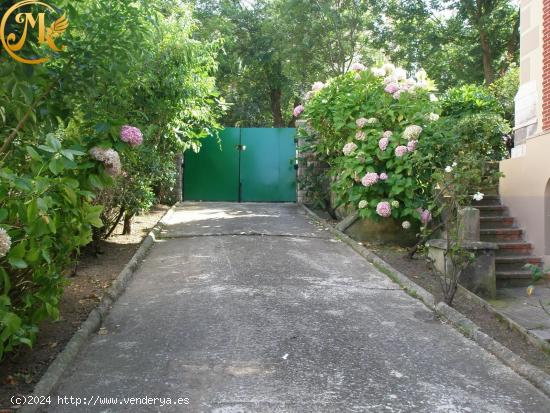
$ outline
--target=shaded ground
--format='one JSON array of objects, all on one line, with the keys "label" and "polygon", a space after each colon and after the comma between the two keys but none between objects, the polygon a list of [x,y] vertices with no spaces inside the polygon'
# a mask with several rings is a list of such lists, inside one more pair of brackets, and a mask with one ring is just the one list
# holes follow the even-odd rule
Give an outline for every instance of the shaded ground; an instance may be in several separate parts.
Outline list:
[{"label": "shaded ground", "polygon": [[[517,331],[509,328],[507,324],[496,317],[482,306],[470,299],[459,291],[453,304],[454,308],[473,321],[487,334],[530,363],[550,374],[550,356],[537,348],[529,342]],[[440,295],[441,289],[438,281],[431,273],[425,261],[421,259],[410,260],[406,256],[406,250],[398,247],[362,243],[368,248],[416,283],[436,296]]]},{"label": "shaded ground", "polygon": [[[56,322],[46,322],[41,326],[38,340],[33,349],[23,349],[0,364],[0,411],[11,406],[9,399],[16,394],[27,395],[31,393],[36,383],[91,311],[97,304],[105,289],[109,287],[112,281],[119,273],[134,254],[142,240],[169,208],[165,206],[157,206],[149,214],[135,217],[132,236],[114,235],[109,239],[101,244],[102,254],[98,257],[84,253],[78,267],[78,275],[70,280],[70,285],[66,287],[60,306],[61,319]],[[122,226],[114,232],[118,234],[122,233]]]},{"label": "shaded ground", "polygon": [[[81,397],[79,412],[301,412],[370,411],[417,412],[548,412],[549,399],[489,354],[449,326],[439,322],[425,306],[407,294],[346,245],[311,223],[297,205],[237,204],[210,204],[186,204],[173,215],[164,239],[155,244],[125,292],[114,305],[101,330],[81,352],[54,396]],[[183,405],[141,404],[130,409],[125,398],[181,398]],[[45,412],[74,412],[75,406],[52,404]]]}]

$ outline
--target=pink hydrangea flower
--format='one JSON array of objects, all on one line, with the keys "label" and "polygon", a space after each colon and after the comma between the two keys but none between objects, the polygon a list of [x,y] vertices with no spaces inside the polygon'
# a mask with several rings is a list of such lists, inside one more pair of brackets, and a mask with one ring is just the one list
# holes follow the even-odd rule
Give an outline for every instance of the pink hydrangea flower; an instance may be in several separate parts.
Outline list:
[{"label": "pink hydrangea flower", "polygon": [[369,173],[367,173],[361,180],[362,185],[366,187],[368,187],[377,183],[379,179],[379,177],[377,173],[371,172]]},{"label": "pink hydrangea flower", "polygon": [[294,117],[298,117],[303,113],[305,109],[303,105],[298,105],[300,106],[295,107],[293,113]]},{"label": "pink hydrangea flower", "polygon": [[129,125],[126,125],[121,128],[120,136],[122,141],[127,143],[133,146],[138,146],[142,144],[143,140],[143,136],[141,131],[137,128]]},{"label": "pink hydrangea flower", "polygon": [[401,94],[404,92],[401,90],[396,91],[393,95],[392,95],[394,99],[399,100],[401,96]]},{"label": "pink hydrangea flower", "polygon": [[393,136],[393,132],[391,131],[385,131],[383,135],[383,137],[389,139]]},{"label": "pink hydrangea flower", "polygon": [[353,63],[350,68],[352,71],[359,72],[364,71],[366,68],[363,64],[359,63]]},{"label": "pink hydrangea flower", "polygon": [[408,142],[407,147],[408,151],[410,152],[414,152],[418,143],[418,141],[416,140],[412,140]]},{"label": "pink hydrangea flower", "polygon": [[388,93],[392,94],[392,95],[399,91],[400,89],[398,84],[394,82],[391,82],[386,86],[384,90]]},{"label": "pink hydrangea flower", "polygon": [[355,134],[356,139],[362,141],[366,139],[366,134],[365,132],[360,130],[361,131],[357,131],[356,136]]},{"label": "pink hydrangea flower", "polygon": [[379,177],[380,180],[385,181],[388,179],[388,175],[384,172],[380,174]]},{"label": "pink hydrangea flower", "polygon": [[428,210],[423,210],[421,213],[420,220],[421,218],[421,222],[425,224],[430,222],[432,219],[432,215],[430,211]]},{"label": "pink hydrangea flower", "polygon": [[379,203],[378,204],[376,210],[377,214],[382,217],[390,217],[391,215],[391,207],[389,203],[390,202],[383,201]]},{"label": "pink hydrangea flower", "polygon": [[398,157],[403,157],[408,151],[408,150],[407,146],[399,145],[395,150],[395,155]]},{"label": "pink hydrangea flower", "polygon": [[351,155],[358,147],[355,143],[351,142],[349,143],[348,143],[344,146],[343,151],[344,155],[347,156]]},{"label": "pink hydrangea flower", "polygon": [[389,139],[385,137],[384,137],[379,140],[379,148],[383,151],[385,151],[386,150],[389,143]]}]

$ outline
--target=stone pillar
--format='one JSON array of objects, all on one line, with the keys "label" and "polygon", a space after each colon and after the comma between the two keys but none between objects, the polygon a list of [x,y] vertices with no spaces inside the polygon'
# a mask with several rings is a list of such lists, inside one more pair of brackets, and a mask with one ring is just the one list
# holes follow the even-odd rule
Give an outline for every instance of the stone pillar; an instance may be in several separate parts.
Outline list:
[{"label": "stone pillar", "polygon": [[458,236],[460,240],[467,241],[480,241],[480,213],[478,209],[471,207],[467,207],[458,211]]}]

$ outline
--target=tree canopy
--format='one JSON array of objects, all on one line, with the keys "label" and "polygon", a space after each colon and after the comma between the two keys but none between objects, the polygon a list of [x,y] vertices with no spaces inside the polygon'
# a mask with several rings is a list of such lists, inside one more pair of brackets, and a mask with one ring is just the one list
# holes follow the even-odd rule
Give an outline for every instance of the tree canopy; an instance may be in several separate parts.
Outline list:
[{"label": "tree canopy", "polygon": [[311,89],[311,84],[347,72],[354,61],[369,65],[389,60],[411,71],[423,67],[435,81],[441,91],[468,83],[490,84],[519,62],[519,10],[515,0],[272,0],[195,0],[196,16],[202,25],[197,35],[201,40],[222,39],[223,46],[217,80],[221,92],[231,106],[224,120],[225,126],[282,126],[293,125],[292,108],[301,102],[304,93]]}]

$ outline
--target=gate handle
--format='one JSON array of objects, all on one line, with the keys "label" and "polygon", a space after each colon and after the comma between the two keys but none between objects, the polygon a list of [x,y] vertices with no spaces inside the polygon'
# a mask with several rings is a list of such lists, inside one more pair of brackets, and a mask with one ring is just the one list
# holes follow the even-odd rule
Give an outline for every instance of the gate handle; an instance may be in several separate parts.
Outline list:
[{"label": "gate handle", "polygon": [[236,146],[235,144],[236,149],[240,151],[245,151],[246,149],[246,145],[237,144]]}]

